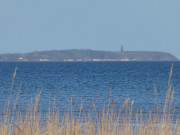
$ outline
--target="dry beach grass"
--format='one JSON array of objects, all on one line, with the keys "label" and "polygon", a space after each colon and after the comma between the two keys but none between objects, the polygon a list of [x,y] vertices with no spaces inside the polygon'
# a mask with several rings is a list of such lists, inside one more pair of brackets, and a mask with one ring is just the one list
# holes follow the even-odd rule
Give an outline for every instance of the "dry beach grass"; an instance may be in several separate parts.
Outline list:
[{"label": "dry beach grass", "polygon": [[[177,118],[176,122],[172,121],[173,110],[172,107],[172,103],[174,91],[172,90],[172,86],[170,82],[172,73],[172,66],[171,68],[170,75],[168,84],[168,88],[166,96],[166,99],[164,103],[163,108],[161,108],[157,105],[154,112],[149,111],[146,119],[142,119],[145,117],[141,108],[138,113],[133,112],[133,100],[127,99],[119,108],[118,112],[114,110],[113,106],[113,102],[109,97],[109,104],[107,108],[103,108],[102,112],[95,112],[95,116],[93,119],[91,113],[84,115],[81,107],[78,117],[74,117],[73,104],[68,108],[64,112],[64,116],[60,121],[59,115],[59,111],[49,111],[47,116],[43,122],[42,117],[40,113],[37,111],[38,107],[38,102],[41,92],[37,95],[35,103],[31,102],[31,107],[26,111],[26,115],[24,117],[22,114],[17,108],[16,112],[12,111],[8,106],[4,109],[3,116],[3,120],[0,121],[0,135],[180,135],[180,122]],[[154,84],[154,89],[156,94],[156,88]],[[14,75],[13,80],[15,78],[16,70]],[[158,114],[158,112],[162,112],[162,114]],[[16,101],[14,104],[16,108]],[[133,120],[134,116],[135,114],[135,119]]]}]

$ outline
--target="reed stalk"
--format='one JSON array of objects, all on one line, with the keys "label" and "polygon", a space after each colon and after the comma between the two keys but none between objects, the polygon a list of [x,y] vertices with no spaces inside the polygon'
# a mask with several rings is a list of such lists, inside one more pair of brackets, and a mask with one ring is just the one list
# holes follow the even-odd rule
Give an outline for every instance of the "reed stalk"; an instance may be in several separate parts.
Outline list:
[{"label": "reed stalk", "polygon": [[[115,110],[114,105],[114,101],[110,94],[108,108],[104,107],[101,112],[95,110],[98,110],[93,103],[93,110],[96,116],[92,117],[91,111],[87,114],[82,114],[85,112],[83,106],[81,105],[78,116],[75,116],[75,112],[73,99],[71,97],[71,105],[64,111],[64,115],[62,119],[60,119],[60,112],[50,108],[48,114],[44,121],[42,121],[43,118],[41,114],[38,110],[38,106],[39,98],[41,94],[42,90],[36,97],[36,101],[33,103],[31,100],[31,107],[26,111],[25,118],[22,114],[18,108],[16,112],[12,111],[9,107],[5,108],[3,112],[3,120],[0,121],[0,135],[180,135],[180,121],[177,119],[175,123],[172,120],[173,112],[172,108],[172,104],[174,92],[172,85],[169,78],[168,84],[168,88],[163,108],[161,108],[157,105],[154,113],[150,110],[146,116],[143,115],[143,111],[142,109],[136,112],[137,113],[133,112],[133,108],[134,102],[130,98],[126,99],[122,105],[120,106],[118,111]],[[17,95],[14,105],[17,109],[17,103],[18,97]],[[172,68],[171,66],[170,75],[170,79],[172,75]],[[154,84],[155,94],[158,92]],[[157,113],[162,110],[162,115]],[[16,78],[14,74],[13,79]],[[12,118],[13,115],[16,118]],[[135,115],[135,121],[133,119]],[[148,117],[145,119],[143,118]],[[19,96],[19,90],[18,94]]]}]

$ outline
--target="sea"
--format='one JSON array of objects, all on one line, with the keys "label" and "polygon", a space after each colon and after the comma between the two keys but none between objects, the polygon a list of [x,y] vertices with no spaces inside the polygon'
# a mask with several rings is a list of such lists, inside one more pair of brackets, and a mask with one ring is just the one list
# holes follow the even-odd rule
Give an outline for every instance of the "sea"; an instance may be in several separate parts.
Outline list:
[{"label": "sea", "polygon": [[[157,104],[162,107],[165,102],[168,88],[170,87],[174,92],[172,104],[172,112],[175,117],[179,117],[180,111],[180,62],[138,62],[133,62],[0,62],[0,112],[3,112],[4,108],[8,106],[10,108],[15,110],[17,109],[25,113],[32,103],[35,103],[38,94],[40,93],[38,104],[38,111],[40,111],[42,115],[47,113],[52,106],[55,109],[62,111],[67,110],[71,104],[76,105],[77,110],[83,106],[88,111],[86,112],[95,110],[102,111],[103,108],[107,108],[109,104],[114,104],[115,108],[118,112],[119,106],[123,105],[128,98],[129,105],[133,103],[133,111],[138,112],[141,108],[144,113],[154,109]],[[168,85],[171,66],[173,68],[169,87]]]}]

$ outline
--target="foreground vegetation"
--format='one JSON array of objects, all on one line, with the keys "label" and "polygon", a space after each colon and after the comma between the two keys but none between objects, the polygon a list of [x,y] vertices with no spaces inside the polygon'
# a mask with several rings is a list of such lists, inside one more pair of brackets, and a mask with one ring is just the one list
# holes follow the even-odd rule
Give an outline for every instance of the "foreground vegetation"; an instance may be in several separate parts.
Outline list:
[{"label": "foreground vegetation", "polygon": [[[37,95],[35,103],[31,103],[31,107],[27,110],[24,116],[18,109],[16,104],[17,100],[15,101],[14,106],[17,108],[16,111],[12,111],[9,107],[5,108],[3,114],[3,118],[0,122],[0,135],[96,135],[157,135],[180,135],[180,126],[178,118],[176,122],[172,121],[173,115],[172,103],[174,92],[170,83],[169,79],[167,92],[166,99],[162,108],[157,104],[153,112],[149,111],[144,117],[142,108],[138,113],[133,112],[133,100],[128,99],[120,106],[118,111],[115,111],[113,104],[113,100],[109,99],[109,105],[100,112],[96,111],[95,106],[93,116],[90,111],[90,113],[84,112],[81,107],[78,115],[75,114],[74,108],[72,103],[70,107],[65,110],[63,118],[59,118],[59,111],[54,111],[50,107],[48,115],[44,119],[38,111],[38,100],[41,93]],[[172,68],[171,67],[170,79],[172,73]],[[156,87],[154,86],[155,94],[156,92]]]}]

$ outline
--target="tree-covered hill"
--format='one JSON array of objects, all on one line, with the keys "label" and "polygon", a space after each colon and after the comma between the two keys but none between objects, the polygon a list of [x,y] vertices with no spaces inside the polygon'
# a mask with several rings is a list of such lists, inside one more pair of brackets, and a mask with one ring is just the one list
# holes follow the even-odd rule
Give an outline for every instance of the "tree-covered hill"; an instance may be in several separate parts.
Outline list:
[{"label": "tree-covered hill", "polygon": [[0,61],[177,61],[178,59],[174,56],[168,53],[162,52],[139,51],[106,51],[90,50],[86,49],[88,50],[81,49],[81,50],[76,49],[73,49],[69,50],[61,50],[41,51],[37,51],[23,54],[19,53],[9,54],[0,54]]}]

